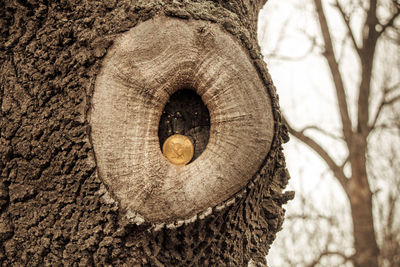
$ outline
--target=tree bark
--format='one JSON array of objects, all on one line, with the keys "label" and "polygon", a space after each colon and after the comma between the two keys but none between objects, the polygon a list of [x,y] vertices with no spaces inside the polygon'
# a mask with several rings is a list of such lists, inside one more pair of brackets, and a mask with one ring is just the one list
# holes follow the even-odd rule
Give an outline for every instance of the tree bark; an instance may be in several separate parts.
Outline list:
[{"label": "tree bark", "polygon": [[354,135],[353,140],[353,145],[350,151],[350,161],[352,168],[352,176],[348,183],[348,187],[346,191],[350,203],[353,226],[354,246],[356,251],[353,262],[355,266],[378,266],[378,260],[379,250],[377,244],[375,235],[372,208],[372,195],[367,177],[366,166],[366,139],[361,136]]},{"label": "tree bark", "polygon": [[[283,204],[293,197],[293,193],[282,193],[289,178],[286,168],[281,144],[288,140],[286,128],[282,126],[277,96],[258,47],[256,37],[257,14],[265,1],[112,1],[67,1],[53,2],[33,1],[8,1],[0,3],[0,106],[0,261],[3,266],[25,265],[32,266],[68,265],[75,266],[107,265],[152,266],[244,266],[251,260],[263,265],[270,245],[281,227],[284,214]],[[96,88],[95,81],[101,70],[106,56],[118,36],[147,21],[160,17],[168,17],[185,21],[205,21],[216,25],[240,45],[265,88],[265,93],[271,100],[273,120],[273,139],[268,152],[257,171],[250,174],[250,179],[229,197],[204,209],[188,219],[159,221],[143,220],[130,220],[129,211],[99,173],[99,164],[92,140],[92,126],[88,116]]]}]

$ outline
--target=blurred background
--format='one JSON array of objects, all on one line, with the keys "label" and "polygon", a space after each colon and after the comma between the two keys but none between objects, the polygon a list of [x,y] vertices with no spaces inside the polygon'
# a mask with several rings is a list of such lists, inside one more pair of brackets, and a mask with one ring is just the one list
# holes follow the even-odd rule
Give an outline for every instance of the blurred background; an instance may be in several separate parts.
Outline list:
[{"label": "blurred background", "polygon": [[288,189],[296,191],[296,198],[286,206],[286,220],[273,245],[267,258],[270,266],[376,266],[400,266],[400,4],[399,0],[269,0],[259,15],[258,35],[264,57],[280,98],[281,108],[291,134],[291,141],[284,146],[289,171],[292,177]]}]

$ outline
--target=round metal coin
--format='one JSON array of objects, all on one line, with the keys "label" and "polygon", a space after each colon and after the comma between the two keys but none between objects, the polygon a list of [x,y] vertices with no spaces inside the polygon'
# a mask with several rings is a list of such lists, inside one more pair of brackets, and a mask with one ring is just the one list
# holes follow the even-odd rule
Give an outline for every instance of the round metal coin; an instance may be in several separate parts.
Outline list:
[{"label": "round metal coin", "polygon": [[163,145],[163,154],[168,160],[170,162],[175,165],[185,165],[190,162],[194,154],[194,147],[191,141],[188,137],[179,134],[175,134],[167,138]]}]

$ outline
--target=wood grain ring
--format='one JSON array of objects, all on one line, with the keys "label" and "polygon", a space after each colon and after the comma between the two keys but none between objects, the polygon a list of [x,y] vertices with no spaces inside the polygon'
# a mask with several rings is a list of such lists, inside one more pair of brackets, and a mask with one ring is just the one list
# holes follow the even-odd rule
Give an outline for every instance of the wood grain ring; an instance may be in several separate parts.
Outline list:
[{"label": "wood grain ring", "polygon": [[[96,157],[99,174],[127,214],[138,214],[147,222],[165,222],[188,218],[226,200],[247,184],[257,171],[267,155],[272,141],[274,124],[270,100],[265,86],[259,77],[247,54],[239,44],[216,24],[210,22],[169,18],[160,16],[142,23],[125,33],[117,39],[105,58],[101,71],[97,77],[90,111],[91,135]],[[161,113],[171,94],[183,88],[193,89],[200,95],[210,112],[211,123],[209,143],[203,153],[188,166],[173,166],[162,154],[158,139],[158,126]]]}]

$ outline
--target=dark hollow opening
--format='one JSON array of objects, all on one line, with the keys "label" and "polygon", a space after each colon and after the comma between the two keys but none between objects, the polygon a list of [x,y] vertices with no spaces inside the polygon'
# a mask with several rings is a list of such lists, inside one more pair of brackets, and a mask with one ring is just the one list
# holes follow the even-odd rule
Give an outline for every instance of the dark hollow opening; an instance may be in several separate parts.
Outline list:
[{"label": "dark hollow opening", "polygon": [[210,119],[209,112],[199,95],[193,90],[184,89],[178,91],[171,95],[169,100],[165,106],[160,119],[158,135],[161,149],[166,139],[170,136],[176,134],[186,135],[192,142],[194,146],[194,155],[191,161],[192,163],[205,149],[209,139]]}]

